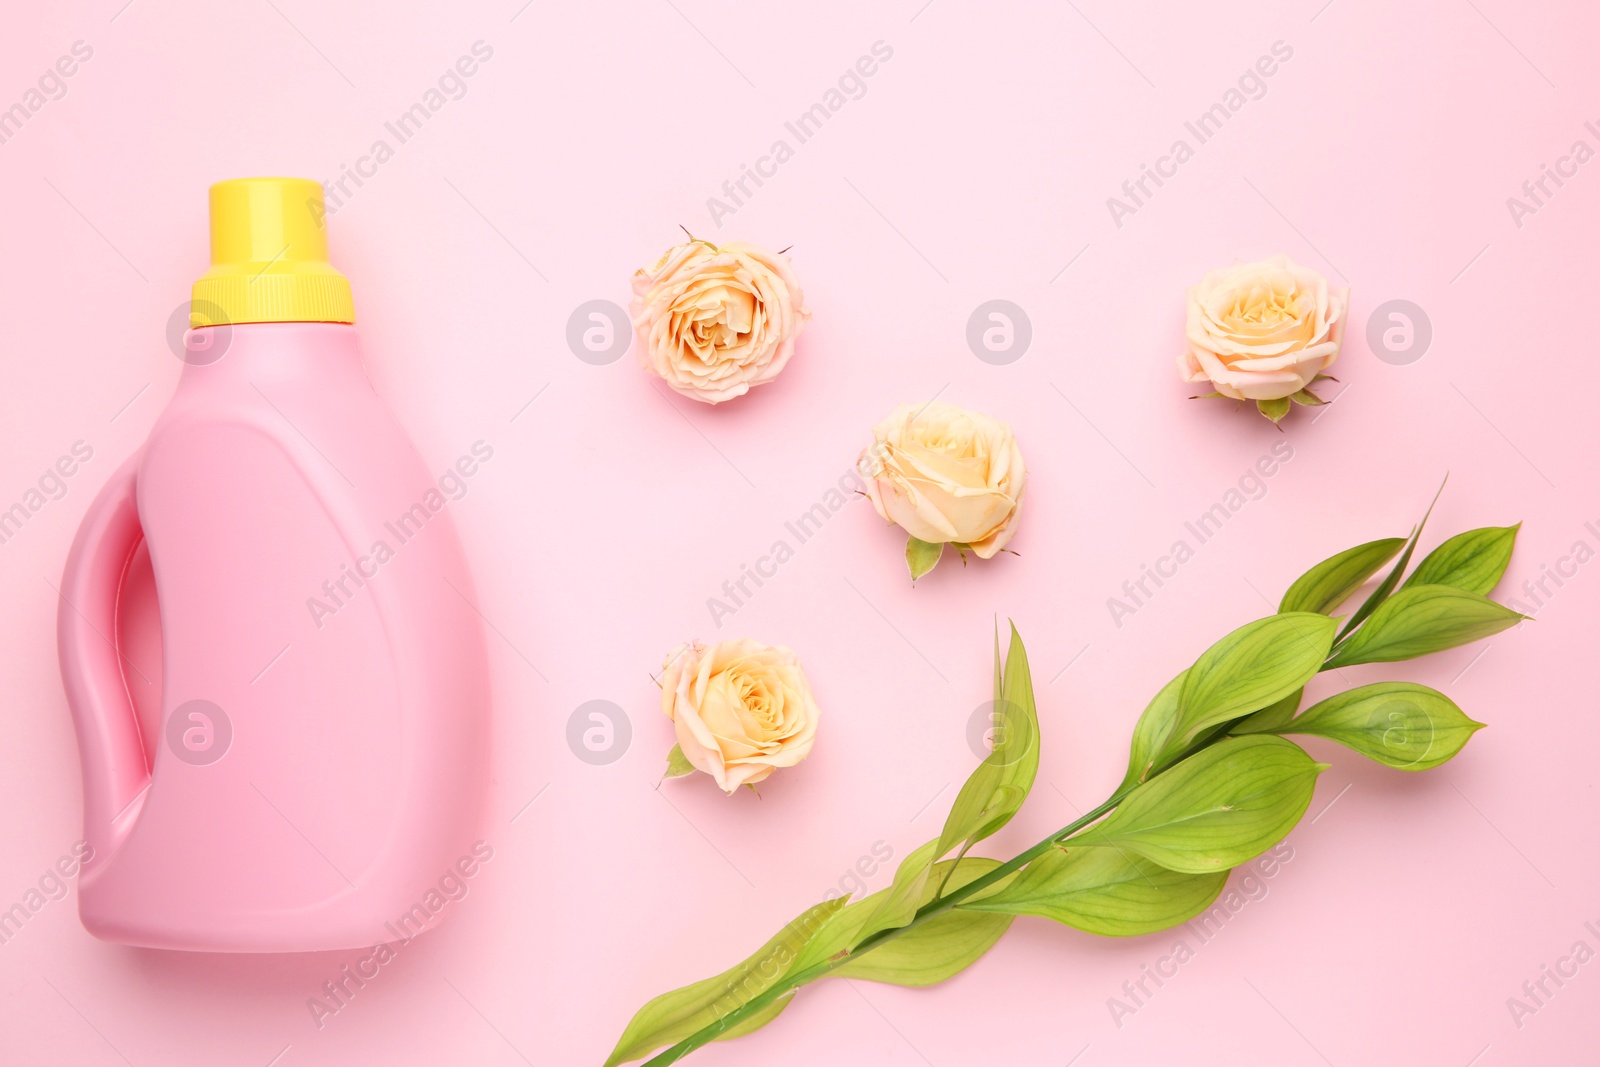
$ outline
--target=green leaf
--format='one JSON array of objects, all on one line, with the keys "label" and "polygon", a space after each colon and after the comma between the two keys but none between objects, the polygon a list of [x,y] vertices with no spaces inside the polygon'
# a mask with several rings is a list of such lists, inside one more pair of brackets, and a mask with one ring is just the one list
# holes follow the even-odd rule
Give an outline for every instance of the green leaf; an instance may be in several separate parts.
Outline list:
[{"label": "green leaf", "polygon": [[1259,412],[1275,424],[1279,423],[1288,413],[1291,407],[1290,398],[1284,397],[1282,398],[1257,400],[1256,404]]},{"label": "green leaf", "polygon": [[1302,389],[1291,395],[1290,399],[1295,403],[1304,406],[1322,406],[1328,403],[1308,389]]},{"label": "green leaf", "polygon": [[1226,870],[1197,874],[1174,872],[1140,856],[1110,848],[1054,848],[1034,860],[1001,891],[976,901],[960,903],[956,909],[1042,916],[1097,935],[1130,936],[1153,932],[1182,923],[1209,907],[1221,891],[1229,875]]},{"label": "green leaf", "polygon": [[1026,651],[1014,624],[1003,669],[999,674],[1001,692],[991,711],[995,722],[993,749],[966,780],[951,807],[932,858],[938,859],[958,845],[968,846],[984,839],[1005,825],[1022,805],[1036,777],[1039,757],[1039,732],[1035,697]]},{"label": "green leaf", "polygon": [[1369,542],[1341,552],[1315,565],[1298,578],[1284,595],[1278,610],[1282,612],[1308,611],[1326,614],[1341,604],[1402,548],[1405,538],[1386,538]]},{"label": "green leaf", "polygon": [[937,841],[929,841],[912,852],[900,864],[889,887],[869,899],[877,899],[877,906],[870,911],[854,935],[851,945],[880,930],[900,927],[909,923],[929,890]]},{"label": "green leaf", "polygon": [[943,543],[928,543],[912,536],[908,538],[906,549],[906,558],[913,582],[931,571],[939,561],[944,547]]},{"label": "green leaf", "polygon": [[1524,616],[1477,593],[1442,585],[1416,585],[1405,588],[1383,603],[1365,624],[1343,643],[1328,662],[1330,668],[1365,663],[1404,660],[1452,648],[1498,633],[1523,620]]},{"label": "green leaf", "polygon": [[1258,711],[1302,688],[1321,669],[1329,651],[1337,625],[1333,619],[1319,613],[1293,612],[1269,616],[1238,628],[1212,646],[1188,670],[1178,696],[1177,723],[1163,756],[1176,755],[1205,728]]},{"label": "green leaf", "polygon": [[1427,556],[1407,580],[1405,586],[1428,584],[1445,585],[1485,595],[1492,591],[1503,575],[1509,563],[1520,524],[1507,527],[1485,527],[1464,532],[1448,539]]},{"label": "green leaf", "polygon": [[1176,722],[1178,695],[1187,673],[1182,671],[1166,685],[1149,704],[1137,722],[1131,743],[1129,765],[1120,789],[1144,781],[1165,749]]},{"label": "green leaf", "polygon": [[1412,531],[1395,565],[1343,626],[1335,643],[1341,641],[1351,633],[1383,603],[1395,588],[1410,561],[1428,519],[1448,479],[1447,477],[1440,487],[1421,520]]},{"label": "green leaf", "polygon": [[780,1014],[793,999],[798,990],[793,990],[781,996],[771,1004],[728,1028],[716,1040],[730,1040],[753,1032],[768,1024]]},{"label": "green leaf", "polygon": [[796,973],[810,968],[851,948],[862,939],[861,931],[865,922],[880,905],[889,890],[885,889],[851,902],[833,914],[811,940],[802,948],[789,971]]},{"label": "green leaf", "polygon": [[1298,709],[1303,696],[1303,689],[1298,689],[1288,696],[1249,716],[1233,726],[1229,732],[1235,735],[1269,732],[1281,732],[1277,728],[1290,721]]},{"label": "green leaf", "polygon": [[1483,724],[1471,720],[1445,695],[1424,685],[1401,681],[1387,681],[1359,687],[1323,700],[1282,728],[1279,732],[1312,735],[1332,739],[1384,765],[1415,772],[1430,769],[1452,759]]},{"label": "green leaf", "polygon": [[1170,870],[1197,874],[1224,870],[1251,859],[1282,839],[1303,815],[1312,797],[1316,777],[1328,766],[1314,761],[1295,744],[1273,736],[1228,737],[1194,754],[1134,790],[1106,819],[1069,841],[1084,845],[1114,847],[1143,856]]},{"label": "green leaf", "polygon": [[[944,981],[980,958],[1008,930],[1012,916],[1005,914],[982,914],[954,909],[944,912],[842,964],[833,972],[836,976],[871,980],[907,986],[928,986]],[[958,888],[1000,865],[993,859],[968,857],[936,864],[920,906],[932,900],[935,884],[948,878],[948,889]],[[992,889],[986,888],[974,899],[985,900]]]},{"label": "green leaf", "polygon": [[697,769],[689,761],[681,749],[681,745],[675,744],[667,756],[667,768],[663,776],[665,778],[678,778],[692,773]]},{"label": "green leaf", "polygon": [[[706,1027],[711,1026],[776,983],[788,971],[802,947],[825,926],[830,917],[847,905],[844,897],[809,907],[747,959],[725,972],[651,999],[635,1014],[606,1062],[607,1067],[637,1059],[662,1046],[673,1044]],[[768,1008],[753,1017],[761,1022],[751,1026],[749,1020],[731,1027],[719,1040],[745,1033],[770,1020],[781,1011]]]}]

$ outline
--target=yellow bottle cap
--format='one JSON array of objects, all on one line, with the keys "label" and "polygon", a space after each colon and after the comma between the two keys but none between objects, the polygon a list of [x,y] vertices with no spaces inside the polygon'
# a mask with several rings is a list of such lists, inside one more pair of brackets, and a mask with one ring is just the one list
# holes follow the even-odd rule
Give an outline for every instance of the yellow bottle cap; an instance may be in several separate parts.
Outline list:
[{"label": "yellow bottle cap", "polygon": [[193,286],[190,317],[191,327],[258,322],[355,322],[350,282],[328,262],[323,191],[319,182],[300,178],[245,178],[219,182],[210,187],[210,223],[211,267]]}]

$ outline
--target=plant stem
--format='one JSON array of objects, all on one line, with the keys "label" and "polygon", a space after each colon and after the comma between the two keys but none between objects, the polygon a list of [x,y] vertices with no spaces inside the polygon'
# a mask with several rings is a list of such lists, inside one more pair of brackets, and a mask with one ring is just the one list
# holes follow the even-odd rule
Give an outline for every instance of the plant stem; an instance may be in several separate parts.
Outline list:
[{"label": "plant stem", "polygon": [[666,1067],[713,1040],[730,1028],[768,1007],[782,996],[828,974],[844,964],[955,907],[962,901],[1005,878],[1090,824],[1098,820],[1118,804],[1133,787],[1119,790],[1095,808],[1021,853],[960,887],[923,905],[906,925],[877,931],[846,952],[795,974],[785,976],[768,988],[719,1020],[662,1051],[645,1063],[642,1067]]}]

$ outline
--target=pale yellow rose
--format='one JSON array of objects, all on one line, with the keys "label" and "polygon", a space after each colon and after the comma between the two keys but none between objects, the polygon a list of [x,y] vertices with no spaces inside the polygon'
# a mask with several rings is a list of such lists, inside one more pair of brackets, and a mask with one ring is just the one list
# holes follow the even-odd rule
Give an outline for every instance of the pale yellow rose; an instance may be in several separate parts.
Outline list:
[{"label": "pale yellow rose", "polygon": [[695,642],[680,647],[667,656],[662,681],[662,710],[672,720],[679,748],[693,767],[713,777],[719,787],[731,795],[741,785],[759,783],[778,768],[795,765],[811,752],[820,713],[801,665],[792,651],[741,638],[722,641],[708,647]]},{"label": "pale yellow rose", "polygon": [[922,543],[967,545],[981,558],[990,558],[1006,546],[1016,531],[1027,474],[1021,453],[1009,425],[988,415],[939,401],[926,404],[901,406],[873,429],[874,441],[863,453],[858,468],[871,476],[867,493],[878,513]]},{"label": "pale yellow rose", "polygon": [[641,363],[679,393],[712,404],[732,399],[776,377],[793,354],[796,338],[810,316],[801,289],[785,258],[753,245],[734,243],[719,246],[693,239],[667,251],[653,266],[635,272],[630,310],[639,341],[638,352]]},{"label": "pale yellow rose", "polygon": [[1274,401],[1303,391],[1338,357],[1347,313],[1349,288],[1331,289],[1325,276],[1279,255],[1258,262],[1238,264],[1209,272],[1188,292],[1187,343],[1178,360],[1180,373],[1188,383],[1210,382],[1215,391],[1229,398]]}]

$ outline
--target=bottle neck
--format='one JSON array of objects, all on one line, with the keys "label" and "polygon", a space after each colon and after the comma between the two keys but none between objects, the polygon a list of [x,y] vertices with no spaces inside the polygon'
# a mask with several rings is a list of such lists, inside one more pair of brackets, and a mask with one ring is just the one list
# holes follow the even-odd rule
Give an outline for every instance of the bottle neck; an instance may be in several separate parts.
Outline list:
[{"label": "bottle neck", "polygon": [[183,371],[179,384],[195,381],[215,382],[261,375],[325,374],[337,367],[360,366],[360,357],[356,329],[350,324],[322,322],[272,322],[209,326],[190,329],[183,335]]}]

